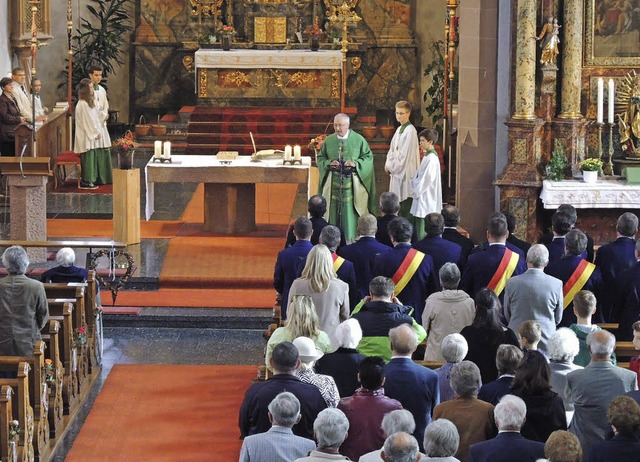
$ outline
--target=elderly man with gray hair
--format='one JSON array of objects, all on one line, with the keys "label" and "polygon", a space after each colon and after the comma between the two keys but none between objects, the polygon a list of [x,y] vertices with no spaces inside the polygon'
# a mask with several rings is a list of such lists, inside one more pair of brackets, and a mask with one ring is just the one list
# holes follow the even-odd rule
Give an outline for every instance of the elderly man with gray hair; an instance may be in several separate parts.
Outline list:
[{"label": "elderly man with gray hair", "polygon": [[479,393],[478,398],[491,404],[496,405],[503,396],[510,393],[511,385],[515,376],[515,373],[519,363],[523,356],[523,352],[517,347],[513,345],[503,344],[498,347],[496,358],[496,365],[499,376],[496,380],[482,385]]},{"label": "elderly man with gray hair", "polygon": [[[411,434],[415,431],[415,422],[412,413],[407,410],[403,409],[401,410],[395,410],[388,413],[384,416],[381,425],[381,427],[386,437],[387,437],[399,432],[403,432]],[[358,462],[378,462],[382,461],[381,452],[382,454],[382,448],[370,452],[361,456]]]},{"label": "elderly man with gray hair", "polygon": [[460,439],[457,428],[451,421],[441,418],[431,422],[425,432],[424,441],[424,445],[426,457],[424,460],[432,460],[440,462],[460,462],[454,455],[458,450]]},{"label": "elderly man with gray hair", "polygon": [[417,440],[410,434],[403,432],[399,432],[389,436],[385,441],[381,455],[382,460],[386,462],[416,462],[420,459],[418,444]]},{"label": "elderly man with gray hair", "polygon": [[611,356],[615,348],[616,339],[611,333],[605,330],[599,330],[589,334],[587,338],[591,361],[584,369],[574,371],[567,374],[567,385],[565,391],[565,398],[569,403],[573,403],[575,410],[573,418],[569,426],[569,431],[578,437],[584,452],[588,454],[591,444],[604,440],[610,429],[607,419],[607,409],[613,398],[638,389],[637,378],[635,372],[612,365]]},{"label": "elderly man with gray hair", "polygon": [[543,244],[534,244],[527,253],[527,271],[521,275],[510,278],[506,283],[503,307],[504,311],[504,317],[510,329],[517,331],[519,325],[526,321],[534,321],[540,323],[542,336],[538,347],[541,351],[546,352],[546,347],[550,337],[555,331],[563,316],[563,283],[559,279],[545,274],[544,269],[548,263],[549,257],[549,250]]},{"label": "elderly man with gray hair", "polygon": [[519,397],[509,394],[502,397],[494,410],[494,417],[500,433],[493,439],[471,445],[469,452],[469,462],[534,462],[539,458],[544,457],[544,443],[528,440],[521,435],[520,431],[525,422],[527,409],[524,401]]},{"label": "elderly man with gray hair", "polygon": [[339,449],[347,436],[349,428],[349,421],[343,412],[338,409],[333,408],[329,408],[320,412],[315,420],[313,425],[314,431],[314,436],[317,441],[317,449],[311,451],[307,457],[296,459],[296,462],[321,462],[329,460],[350,460],[345,456],[340,455]]},{"label": "elderly man with gray hair", "polygon": [[0,356],[33,356],[35,342],[40,338],[40,331],[46,324],[49,318],[48,304],[43,284],[26,276],[25,273],[30,263],[25,249],[20,246],[11,246],[5,250],[2,256],[2,262],[8,272],[8,276],[0,279],[0,338]]},{"label": "elderly man with gray hair", "polygon": [[284,462],[303,457],[316,448],[315,441],[294,435],[291,429],[301,418],[300,409],[300,403],[296,396],[289,392],[282,392],[275,397],[268,406],[268,415],[272,426],[267,432],[249,436],[244,439],[240,453],[239,462]]},{"label": "elderly man with gray hair", "polygon": [[441,351],[441,342],[447,335],[460,332],[463,328],[472,324],[475,314],[475,306],[474,301],[465,291],[457,289],[461,275],[459,268],[455,263],[449,262],[443,264],[439,271],[439,279],[442,290],[432,294],[427,298],[422,316],[422,324],[427,334],[427,341],[424,358],[427,361],[445,361]]}]

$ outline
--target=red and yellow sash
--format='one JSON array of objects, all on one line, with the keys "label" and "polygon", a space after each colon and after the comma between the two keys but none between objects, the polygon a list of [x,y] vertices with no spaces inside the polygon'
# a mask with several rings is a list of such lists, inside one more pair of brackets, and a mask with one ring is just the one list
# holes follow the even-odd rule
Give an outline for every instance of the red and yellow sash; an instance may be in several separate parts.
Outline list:
[{"label": "red and yellow sash", "polygon": [[563,287],[563,307],[566,309],[573,300],[576,293],[581,290],[589,279],[596,267],[594,264],[583,259],[578,265]]},{"label": "red and yellow sash", "polygon": [[345,259],[339,256],[334,252],[333,254],[332,252],[333,266],[334,272],[336,272],[337,273],[340,268],[345,261]]},{"label": "red and yellow sash", "polygon": [[406,255],[397,271],[392,277],[392,279],[395,284],[395,288],[394,295],[398,295],[404,288],[411,279],[419,267],[425,256],[425,254],[413,248],[412,247]]},{"label": "red and yellow sash", "polygon": [[511,277],[517,266],[519,259],[519,254],[516,253],[505,247],[505,252],[496,271],[488,284],[488,288],[492,290],[499,296],[504,289],[507,280]]}]

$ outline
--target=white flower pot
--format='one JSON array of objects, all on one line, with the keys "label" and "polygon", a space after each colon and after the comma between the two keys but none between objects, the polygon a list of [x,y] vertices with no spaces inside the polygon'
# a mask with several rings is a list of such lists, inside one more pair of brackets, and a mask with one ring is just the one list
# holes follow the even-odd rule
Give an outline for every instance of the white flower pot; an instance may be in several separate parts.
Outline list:
[{"label": "white flower pot", "polygon": [[598,175],[598,171],[583,171],[583,179],[585,183],[596,183],[597,181]]}]

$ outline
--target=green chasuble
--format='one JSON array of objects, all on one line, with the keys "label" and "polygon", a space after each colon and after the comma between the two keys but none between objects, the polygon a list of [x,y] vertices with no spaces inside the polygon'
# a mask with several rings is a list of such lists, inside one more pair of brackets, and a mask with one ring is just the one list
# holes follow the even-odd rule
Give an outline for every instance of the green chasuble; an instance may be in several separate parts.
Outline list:
[{"label": "green chasuble", "polygon": [[[328,222],[342,228],[347,241],[352,241],[357,235],[357,217],[368,213],[376,215],[377,203],[375,195],[375,187],[373,155],[367,142],[363,137],[349,129],[348,136],[345,140],[339,140],[335,133],[326,138],[317,156],[317,161],[319,172],[319,193],[327,199],[328,216],[324,216]],[[342,176],[329,170],[329,164],[339,157],[339,142],[343,142],[342,156],[344,160],[350,160],[356,163],[356,172],[350,176]]]}]

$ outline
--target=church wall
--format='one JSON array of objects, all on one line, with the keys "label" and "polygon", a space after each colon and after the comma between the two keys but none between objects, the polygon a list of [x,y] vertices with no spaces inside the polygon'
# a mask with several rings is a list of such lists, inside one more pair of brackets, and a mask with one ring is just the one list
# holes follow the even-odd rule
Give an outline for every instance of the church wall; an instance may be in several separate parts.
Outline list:
[{"label": "church wall", "polygon": [[3,26],[0,31],[0,76],[5,76],[11,71],[11,60],[9,40],[10,22],[8,11],[8,2],[0,2],[0,22]]}]

